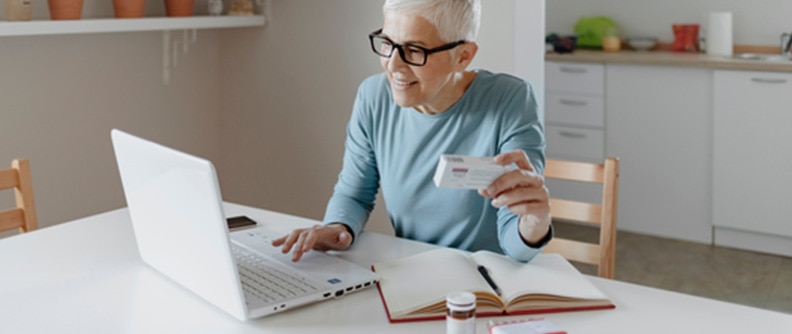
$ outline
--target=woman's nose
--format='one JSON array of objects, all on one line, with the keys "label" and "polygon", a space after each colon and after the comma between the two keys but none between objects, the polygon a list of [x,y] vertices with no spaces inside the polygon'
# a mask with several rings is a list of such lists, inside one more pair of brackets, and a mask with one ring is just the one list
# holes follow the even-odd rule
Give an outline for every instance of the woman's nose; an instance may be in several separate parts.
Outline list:
[{"label": "woman's nose", "polygon": [[390,57],[385,59],[386,69],[392,71],[408,66],[404,61],[401,56],[400,49],[394,49]]}]

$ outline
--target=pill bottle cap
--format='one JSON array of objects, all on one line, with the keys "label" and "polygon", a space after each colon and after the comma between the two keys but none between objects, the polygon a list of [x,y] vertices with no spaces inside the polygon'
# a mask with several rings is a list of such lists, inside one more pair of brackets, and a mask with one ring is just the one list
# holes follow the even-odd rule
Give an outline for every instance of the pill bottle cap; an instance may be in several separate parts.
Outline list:
[{"label": "pill bottle cap", "polygon": [[476,298],[474,294],[470,292],[462,291],[458,291],[449,293],[446,298],[446,305],[449,310],[460,311],[468,311],[476,308]]}]

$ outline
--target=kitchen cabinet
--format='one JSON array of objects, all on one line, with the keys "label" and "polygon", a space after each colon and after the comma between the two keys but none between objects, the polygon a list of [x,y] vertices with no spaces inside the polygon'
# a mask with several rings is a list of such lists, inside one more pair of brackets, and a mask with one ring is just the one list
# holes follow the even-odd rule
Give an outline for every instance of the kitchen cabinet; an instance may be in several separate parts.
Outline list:
[{"label": "kitchen cabinet", "polygon": [[792,133],[789,129],[792,119],[792,73],[760,72],[715,70],[713,76],[713,221],[716,244],[782,254],[792,257],[792,148]]},{"label": "kitchen cabinet", "polygon": [[[545,62],[546,86],[545,111],[547,150],[547,158],[600,163],[604,161],[605,144],[604,113],[604,64]],[[601,188],[593,185],[560,180],[548,180],[548,188],[553,197],[594,203],[601,201]]]},{"label": "kitchen cabinet", "polygon": [[644,66],[608,64],[605,73],[606,136],[605,143],[606,155],[620,158],[620,171],[618,227],[622,230],[711,244],[711,183],[710,178],[711,162],[711,71],[706,69],[658,66]]},{"label": "kitchen cabinet", "polygon": [[[664,54],[642,53],[613,55],[600,52],[583,53],[575,57],[548,55],[546,120],[549,158],[566,158],[589,161],[602,155],[620,157],[620,186],[618,228],[627,231],[670,238],[792,256],[792,162],[792,133],[787,128],[792,122],[792,69],[788,64],[750,63],[708,58],[704,55],[671,56]],[[599,140],[563,143],[553,131],[558,128],[599,132],[604,139],[602,148],[589,145]],[[566,198],[590,201],[593,193],[582,192],[547,182],[551,194]],[[576,80],[557,80],[582,71],[573,69],[580,65],[603,67],[602,74]],[[600,105],[589,100],[602,96],[602,125],[592,113],[575,112],[575,107]],[[559,64],[573,66],[564,73]]]},{"label": "kitchen cabinet", "polygon": [[[620,158],[620,193],[618,219],[618,229],[704,243],[711,243],[711,183],[710,179],[711,121],[711,70],[672,67],[554,62],[546,62],[546,129],[548,158],[563,159],[601,163],[606,155]],[[601,189],[587,185],[549,180],[548,188],[552,196],[590,202],[600,202]]]},{"label": "kitchen cabinet", "polygon": [[546,109],[545,116],[547,127],[548,157],[601,163],[604,158],[604,65],[596,64],[547,62],[545,67],[546,79]]}]

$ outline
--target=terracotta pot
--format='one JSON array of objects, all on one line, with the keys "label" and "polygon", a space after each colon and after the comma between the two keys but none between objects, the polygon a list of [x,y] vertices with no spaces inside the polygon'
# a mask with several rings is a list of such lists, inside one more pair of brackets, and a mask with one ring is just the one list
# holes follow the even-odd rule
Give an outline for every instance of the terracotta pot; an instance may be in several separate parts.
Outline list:
[{"label": "terracotta pot", "polygon": [[167,16],[192,16],[193,12],[194,0],[165,0],[166,12]]},{"label": "terracotta pot", "polygon": [[146,0],[113,0],[113,5],[116,18],[140,18],[144,16],[145,8],[145,4]]},{"label": "terracotta pot", "polygon": [[50,16],[52,20],[77,20],[81,18],[83,7],[83,0],[48,0],[48,4],[50,12]]}]

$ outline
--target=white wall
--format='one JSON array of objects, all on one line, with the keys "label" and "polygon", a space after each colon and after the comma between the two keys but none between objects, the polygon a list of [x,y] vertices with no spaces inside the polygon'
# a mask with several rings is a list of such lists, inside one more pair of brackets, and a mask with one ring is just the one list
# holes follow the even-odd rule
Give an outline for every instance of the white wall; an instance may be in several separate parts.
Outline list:
[{"label": "white wall", "polygon": [[[0,166],[9,166],[12,158],[23,157],[30,159],[39,221],[41,227],[124,206],[124,202],[108,132],[113,127],[118,127],[209,158],[219,157],[219,45],[216,32],[199,32],[197,43],[192,45],[189,53],[180,57],[178,66],[173,69],[171,85],[163,86],[161,80],[161,35],[157,32],[16,37],[0,37]],[[86,0],[85,17],[112,16],[112,5],[93,9]],[[13,205],[10,193],[0,193],[0,210]],[[35,14],[47,16],[46,1],[35,1]]]},{"label": "white wall", "polygon": [[[223,125],[222,138],[221,184],[228,200],[314,218],[321,219],[341,165],[346,127],[357,87],[363,78],[381,71],[377,57],[370,51],[366,35],[382,26],[381,1],[356,0],[315,1],[311,0],[272,0],[271,20],[263,31],[223,32],[221,41],[224,91],[222,114]],[[514,30],[515,0],[511,1],[484,1],[479,42],[480,50],[472,67],[482,67],[497,71],[515,72],[515,39],[520,40]],[[382,232],[391,232],[389,222],[380,199],[368,228]],[[542,71],[525,72],[541,77]],[[532,20],[539,20],[543,15],[535,15]],[[541,56],[533,56],[540,62]],[[536,3],[544,0],[530,0]]]},{"label": "white wall", "polygon": [[[346,125],[358,83],[367,76],[381,71],[377,57],[369,49],[366,34],[382,26],[381,1],[361,0],[271,0],[271,21],[266,27],[200,32],[189,53],[180,57],[168,87],[161,84],[161,36],[158,32],[20,37],[2,37],[0,47],[0,163],[21,156],[31,158],[40,223],[43,227],[125,205],[109,139],[109,130],[114,126],[215,161],[225,198],[229,200],[320,219],[341,166]],[[525,68],[525,57],[541,58],[533,47],[515,46],[515,41],[529,40],[514,28],[518,10],[526,6],[511,0],[484,2],[479,54],[473,66],[514,73],[532,80],[540,89],[542,72]],[[86,2],[83,18],[113,16],[110,2]],[[391,231],[381,199],[370,227],[383,232]],[[148,1],[146,15],[162,15],[164,5],[159,1]],[[49,15],[45,1],[34,1],[34,17],[45,18]],[[533,14],[524,16],[541,27],[542,15]],[[197,11],[202,11],[205,1],[196,1]]]},{"label": "white wall", "polygon": [[262,30],[242,30],[222,33],[221,60],[223,65],[222,148],[219,176],[226,200],[321,219],[341,165],[346,126],[358,84],[367,76],[380,71],[378,58],[370,52],[367,34],[381,27],[380,1],[354,1],[272,0],[269,24]]},{"label": "white wall", "polygon": [[547,5],[547,31],[563,34],[571,34],[575,23],[581,16],[607,16],[613,19],[621,28],[625,36],[645,35],[659,37],[661,41],[673,42],[672,23],[698,23],[705,27],[704,17],[706,13],[714,11],[731,11],[733,15],[734,43],[746,45],[780,45],[780,33],[792,31],[792,0],[761,0],[755,1],[733,0],[671,0],[661,1],[639,0],[548,0]]},{"label": "white wall", "polygon": [[[31,159],[41,226],[46,226],[124,205],[108,135],[110,127],[119,127],[216,161],[225,197],[230,200],[320,219],[341,163],[345,127],[358,83],[366,76],[380,71],[377,58],[370,53],[366,40],[367,33],[381,26],[380,0],[271,0],[271,22],[264,28],[200,32],[198,40],[173,71],[171,86],[161,85],[161,38],[157,32],[0,38],[0,166],[21,155]],[[740,1],[732,0],[667,1],[599,0],[581,1],[547,0],[547,31],[571,33],[574,22],[583,15],[610,15],[631,35],[655,35],[670,42],[672,22],[699,22],[706,11],[729,10],[735,14],[735,43],[776,45],[780,32],[792,30],[788,18],[792,2],[785,0]],[[472,66],[516,73],[538,84],[543,76],[524,67],[538,51],[525,35],[526,25],[544,18],[524,9],[537,0],[484,1],[479,55]],[[113,16],[109,1],[86,1],[83,18]],[[375,228],[387,231],[387,219],[380,204],[374,216]],[[33,1],[35,19],[49,16],[46,1]],[[147,15],[163,15],[163,1],[147,1]],[[196,12],[203,12],[206,0],[196,0]],[[0,192],[0,200],[11,198]],[[4,6],[0,6],[0,17],[4,16]]]}]

